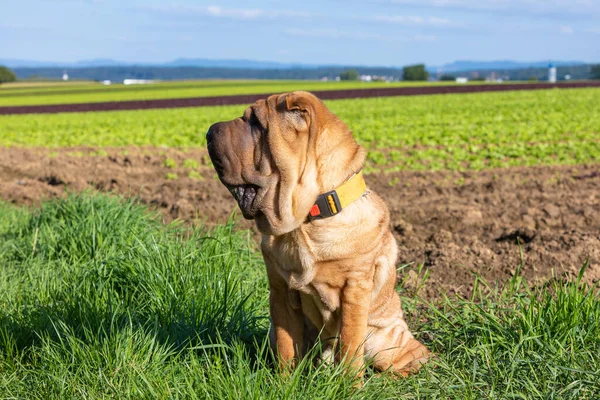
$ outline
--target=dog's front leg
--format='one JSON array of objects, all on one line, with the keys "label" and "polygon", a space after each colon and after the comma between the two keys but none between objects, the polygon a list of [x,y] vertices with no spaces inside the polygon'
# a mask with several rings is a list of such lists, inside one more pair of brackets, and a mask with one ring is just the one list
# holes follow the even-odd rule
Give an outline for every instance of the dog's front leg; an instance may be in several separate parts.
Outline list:
[{"label": "dog's front leg", "polygon": [[288,290],[271,286],[270,291],[270,312],[274,331],[275,343],[274,348],[278,356],[280,369],[284,370],[288,367],[295,367],[296,363],[302,356],[301,352],[303,341],[304,319],[301,308],[296,311],[289,300],[290,294]]},{"label": "dog's front leg", "polygon": [[287,289],[270,286],[270,311],[274,333],[274,349],[278,355],[280,369],[284,370],[289,367],[294,368],[296,363],[302,356],[301,351],[303,344],[304,319],[302,309],[295,309],[289,298],[294,295]]},{"label": "dog's front leg", "polygon": [[372,284],[370,279],[352,278],[347,281],[342,293],[341,310],[340,354],[341,358],[351,367],[358,377],[362,377],[364,373],[364,344],[366,339],[368,316],[370,305]]},{"label": "dog's front leg", "polygon": [[272,324],[272,341],[271,345],[278,358],[280,370],[285,371],[288,367],[295,368],[296,362],[302,357],[301,350],[302,352],[304,329],[304,317],[298,292],[289,289],[286,283],[276,271],[272,262],[265,257],[268,275],[270,291],[270,312]]}]

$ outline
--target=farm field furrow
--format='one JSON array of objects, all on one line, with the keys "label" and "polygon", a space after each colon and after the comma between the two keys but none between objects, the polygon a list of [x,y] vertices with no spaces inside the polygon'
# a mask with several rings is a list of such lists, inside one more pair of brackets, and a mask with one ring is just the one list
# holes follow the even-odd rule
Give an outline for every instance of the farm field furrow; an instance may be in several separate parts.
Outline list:
[{"label": "farm field furrow", "polygon": [[[600,89],[557,90],[422,96],[408,98],[398,97],[326,101],[329,108],[347,123],[360,143],[369,149],[367,172],[406,170],[460,170],[529,165],[576,164],[600,161],[600,106]],[[186,148],[205,147],[205,131],[214,122],[240,116],[247,105],[234,106],[109,112],[37,115],[0,117],[0,146],[41,146],[54,147],[87,145],[92,146],[160,146]]]}]

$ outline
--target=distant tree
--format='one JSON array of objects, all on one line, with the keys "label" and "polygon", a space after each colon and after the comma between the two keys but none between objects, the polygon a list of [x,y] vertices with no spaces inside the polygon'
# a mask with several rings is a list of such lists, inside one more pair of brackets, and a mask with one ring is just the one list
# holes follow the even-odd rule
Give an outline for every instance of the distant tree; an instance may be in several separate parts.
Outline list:
[{"label": "distant tree", "polygon": [[592,65],[590,69],[590,75],[591,79],[600,79],[600,64],[596,64],[598,65]]},{"label": "distant tree", "polygon": [[456,77],[452,75],[446,74],[445,74],[441,76],[439,80],[442,81],[455,81],[456,79]]},{"label": "distant tree", "polygon": [[340,80],[341,80],[349,81],[358,80],[359,76],[358,72],[356,70],[352,69],[340,73]]},{"label": "distant tree", "polygon": [[0,84],[8,82],[13,82],[17,80],[16,76],[13,71],[12,71],[6,67],[2,66],[0,66]]},{"label": "distant tree", "polygon": [[403,80],[408,81],[425,81],[429,78],[429,74],[426,70],[424,64],[419,64],[415,65],[405,66],[403,69]]}]

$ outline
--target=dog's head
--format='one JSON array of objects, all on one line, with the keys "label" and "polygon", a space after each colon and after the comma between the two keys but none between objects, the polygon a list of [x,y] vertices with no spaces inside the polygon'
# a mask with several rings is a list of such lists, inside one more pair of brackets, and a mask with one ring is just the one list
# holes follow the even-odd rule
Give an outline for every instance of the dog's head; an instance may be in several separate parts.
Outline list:
[{"label": "dog's head", "polygon": [[249,106],[240,118],[212,125],[207,134],[207,143],[210,157],[222,183],[228,188],[237,202],[245,218],[255,219],[258,227],[263,233],[277,235],[292,231],[304,222],[313,204],[320,193],[333,190],[361,168],[365,158],[365,150],[356,143],[346,125],[340,120],[314,95],[300,91],[270,96]]}]

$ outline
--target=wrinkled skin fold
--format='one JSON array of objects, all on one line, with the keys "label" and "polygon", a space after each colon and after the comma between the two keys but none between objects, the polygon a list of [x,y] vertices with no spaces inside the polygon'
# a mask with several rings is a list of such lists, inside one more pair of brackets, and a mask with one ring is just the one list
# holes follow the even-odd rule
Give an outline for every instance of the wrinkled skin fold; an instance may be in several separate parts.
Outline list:
[{"label": "wrinkled skin fold", "polygon": [[208,151],[221,181],[230,191],[246,219],[254,219],[262,235],[261,249],[266,266],[270,289],[271,339],[282,369],[293,366],[305,353],[309,344],[321,340],[324,360],[347,363],[358,377],[363,375],[365,357],[369,357],[376,369],[404,376],[416,370],[430,358],[427,348],[414,338],[405,322],[400,300],[395,290],[397,246],[389,227],[389,212],[383,200],[369,189],[362,196],[333,217],[309,222],[306,217],[319,194],[335,189],[361,169],[366,157],[366,150],[358,145],[346,125],[312,94],[305,92],[293,92],[271,96],[248,107],[240,118],[214,124],[207,133]]}]

